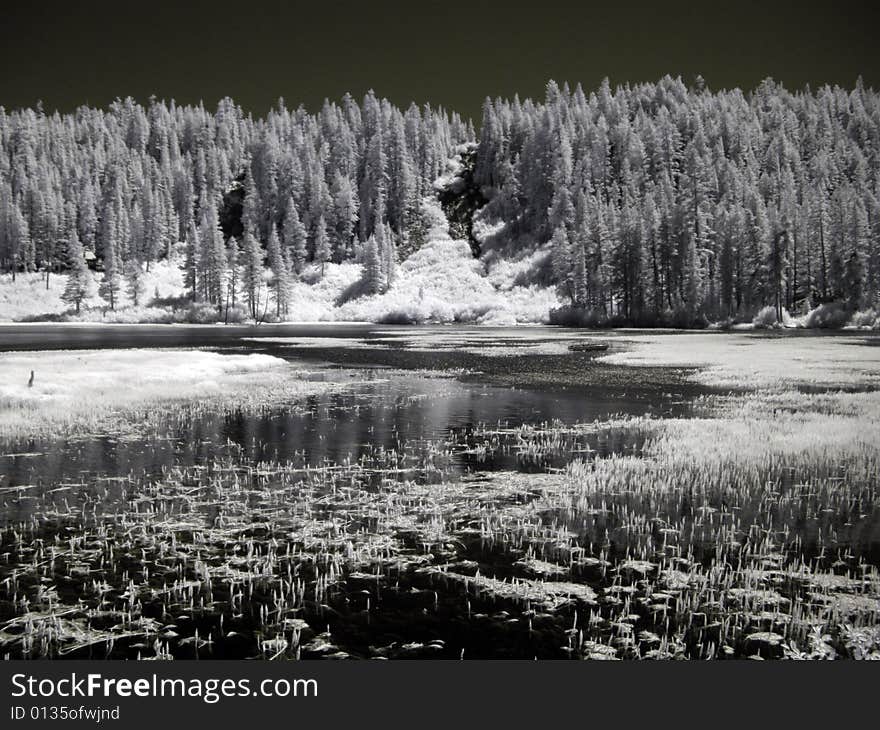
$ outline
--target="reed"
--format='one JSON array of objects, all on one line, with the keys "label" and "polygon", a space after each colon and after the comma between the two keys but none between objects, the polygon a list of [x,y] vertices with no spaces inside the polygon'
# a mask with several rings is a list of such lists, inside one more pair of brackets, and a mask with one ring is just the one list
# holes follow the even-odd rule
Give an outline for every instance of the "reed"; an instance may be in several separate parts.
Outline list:
[{"label": "reed", "polygon": [[[392,440],[370,444],[358,458],[314,464],[304,452],[284,461],[268,456],[260,443],[248,455],[232,443],[199,464],[175,463],[157,474],[87,476],[81,483],[20,485],[0,492],[5,507],[0,538],[0,648],[9,657],[117,657],[156,659],[214,656],[279,659],[370,657],[480,656],[478,637],[487,634],[542,655],[591,659],[880,658],[880,580],[876,550],[880,525],[880,391],[852,390],[874,383],[872,370],[848,388],[809,392],[769,382],[761,387],[708,396],[694,403],[694,418],[616,418],[593,423],[485,424],[426,442]],[[209,409],[316,408],[304,399],[312,385],[334,388],[342,385],[298,380],[293,373],[269,390],[228,388],[217,399],[177,400],[174,418],[199,418]],[[455,462],[479,463],[497,453],[516,454],[519,470],[456,475]],[[158,439],[166,425],[142,403],[147,438]],[[393,622],[398,615],[428,618],[412,625]],[[833,384],[836,364],[816,380]],[[394,631],[406,640],[373,640]]]}]

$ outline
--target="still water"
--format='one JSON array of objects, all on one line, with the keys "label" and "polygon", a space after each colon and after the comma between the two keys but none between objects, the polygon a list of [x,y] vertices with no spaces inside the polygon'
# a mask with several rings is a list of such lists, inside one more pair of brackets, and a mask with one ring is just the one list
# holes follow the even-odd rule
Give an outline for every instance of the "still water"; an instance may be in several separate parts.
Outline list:
[{"label": "still water", "polygon": [[[257,415],[237,412],[207,413],[182,422],[178,414],[169,411],[166,423],[156,425],[163,439],[118,438],[111,434],[19,444],[0,455],[0,465],[9,486],[56,482],[96,475],[159,474],[171,464],[201,464],[236,446],[246,458],[312,465],[353,462],[378,449],[411,451],[441,440],[460,447],[450,465],[453,474],[484,470],[560,467],[570,456],[557,456],[550,463],[528,464],[511,451],[477,458],[467,452],[475,429],[526,425],[587,423],[620,415],[687,415],[691,397],[705,391],[673,375],[647,384],[635,376],[621,382],[617,368],[614,382],[608,382],[610,370],[594,363],[595,353],[567,350],[569,340],[552,333],[553,354],[533,355],[526,350],[549,336],[545,328],[497,329],[487,338],[485,329],[457,328],[455,347],[409,349],[396,338],[412,330],[358,324],[337,326],[293,325],[266,327],[72,326],[0,326],[0,350],[143,348],[204,348],[222,352],[272,354],[310,371],[310,379],[334,381],[357,380],[357,385],[343,391],[308,397],[300,408],[271,410]],[[593,439],[592,447],[602,453],[632,446],[614,435]],[[418,330],[425,339],[448,336],[450,328],[436,327]],[[577,377],[561,383],[540,379],[569,369]],[[481,349],[505,347],[504,355],[484,355]]]}]

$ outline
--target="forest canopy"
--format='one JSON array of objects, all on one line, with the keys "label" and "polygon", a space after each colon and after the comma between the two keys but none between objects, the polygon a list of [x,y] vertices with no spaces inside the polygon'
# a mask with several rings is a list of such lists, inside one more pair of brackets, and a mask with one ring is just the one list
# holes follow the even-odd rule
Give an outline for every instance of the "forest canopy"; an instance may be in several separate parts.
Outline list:
[{"label": "forest canopy", "polygon": [[[286,311],[286,290],[306,267],[353,260],[364,265],[365,295],[389,287],[396,264],[422,246],[427,230],[425,203],[440,196],[448,213],[466,210],[461,235],[472,237],[473,252],[515,259],[546,249],[546,265],[529,271],[534,283],[554,286],[568,306],[633,323],[694,322],[753,315],[764,307],[795,312],[835,301],[852,310],[876,305],[880,291],[880,101],[859,80],[851,91],[834,86],[791,92],[769,79],[752,92],[710,90],[699,76],[691,85],[667,76],[658,82],[612,87],[607,81],[592,92],[548,82],[544,100],[486,99],[479,128],[453,112],[412,105],[403,111],[370,91],[359,103],[349,95],[312,113],[280,103],[262,118],[255,118],[225,98],[215,111],[151,99],[145,107],[128,97],[100,110],[83,106],[71,114],[47,114],[40,108],[0,112],[0,268],[7,272],[62,271],[69,274],[66,298],[78,307],[83,295],[76,287],[90,264],[101,272],[101,297],[112,309],[124,291],[137,303],[142,275],[155,262],[179,254],[190,298],[219,306],[237,298],[256,316],[256,290],[267,275],[279,317]],[[454,196],[467,197],[467,206],[455,206]]]}]

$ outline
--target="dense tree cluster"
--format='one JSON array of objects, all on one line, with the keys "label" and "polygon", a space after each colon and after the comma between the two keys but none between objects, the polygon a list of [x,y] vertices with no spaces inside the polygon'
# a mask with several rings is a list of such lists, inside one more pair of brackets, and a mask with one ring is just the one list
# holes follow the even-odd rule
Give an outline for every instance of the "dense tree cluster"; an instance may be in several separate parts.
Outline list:
[{"label": "dense tree cluster", "polygon": [[792,94],[769,79],[747,96],[738,90],[710,93],[700,78],[690,89],[680,80],[667,77],[657,83],[611,88],[607,82],[591,95],[549,82],[545,102],[485,100],[475,179],[491,202],[482,215],[505,222],[505,239],[552,243],[552,276],[572,304],[639,321],[656,321],[665,313],[677,312],[685,319],[749,314],[766,305],[793,310],[823,301],[842,300],[854,307],[876,304],[880,287],[880,97],[859,82],[852,91],[829,87]]},{"label": "dense tree cluster", "polygon": [[[387,286],[396,250],[417,245],[421,202],[457,145],[476,136],[472,126],[453,113],[412,105],[404,112],[369,92],[360,105],[347,95],[340,104],[326,102],[318,114],[286,109],[282,100],[264,119],[254,119],[226,98],[212,115],[202,106],[180,106],[152,100],[146,108],[129,99],[117,101],[107,111],[82,107],[72,114],[45,114],[40,108],[0,113],[0,267],[11,272],[69,270],[74,276],[64,298],[78,308],[85,295],[83,257],[92,257],[102,271],[100,295],[113,308],[123,292],[136,303],[142,295],[141,273],[183,241],[185,281],[194,299],[218,305],[240,302],[255,317],[266,307],[280,315],[286,308],[290,282],[307,264],[367,258],[376,272],[368,283],[374,291]],[[265,265],[271,272],[267,294],[260,298]]]},{"label": "dense tree cluster", "polygon": [[99,293],[110,307],[143,298],[143,273],[155,261],[181,250],[187,288],[194,300],[246,309],[251,316],[285,314],[292,282],[310,265],[321,276],[327,263],[354,260],[364,263],[364,293],[384,292],[394,279],[395,264],[419,246],[423,232],[422,201],[457,150],[468,172],[467,205],[456,205],[454,190],[440,190],[446,209],[468,212],[458,226],[470,236],[474,208],[481,219],[502,225],[494,235],[513,254],[547,244],[549,267],[535,274],[553,282],[573,307],[643,323],[748,316],[768,305],[793,311],[836,299],[853,308],[877,305],[880,292],[880,97],[859,82],[851,92],[837,87],[791,93],[769,79],[748,95],[738,90],[710,92],[699,77],[691,87],[668,76],[657,83],[613,88],[605,81],[593,94],[548,83],[545,101],[486,99],[480,133],[456,114],[412,105],[405,112],[369,92],[360,104],[347,96],[313,114],[279,105],[257,120],[225,98],[212,114],[202,106],[179,106],[153,100],[145,107],[127,98],[104,110],[82,107],[72,114],[46,114],[39,108],[0,113],[0,268],[14,272],[64,270],[71,274],[64,298],[77,310],[88,294],[87,259],[102,272]]}]

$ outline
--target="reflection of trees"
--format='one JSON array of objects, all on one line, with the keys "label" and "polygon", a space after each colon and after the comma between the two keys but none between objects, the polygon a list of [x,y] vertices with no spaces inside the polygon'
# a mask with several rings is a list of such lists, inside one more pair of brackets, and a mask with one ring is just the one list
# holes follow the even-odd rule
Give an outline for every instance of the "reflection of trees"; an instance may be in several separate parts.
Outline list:
[{"label": "reflection of trees", "polygon": [[[149,425],[154,434],[133,439],[89,437],[54,446],[31,444],[29,450],[46,452],[41,456],[5,462],[7,478],[3,486],[34,483],[53,484],[88,482],[97,476],[140,474],[160,476],[164,467],[206,463],[228,451],[227,441],[243,449],[246,456],[253,460],[275,459],[303,466],[373,457],[379,449],[410,455],[407,466],[417,467],[432,443],[460,437],[462,430],[484,424],[490,429],[499,424],[514,427],[561,421],[565,423],[588,423],[622,413],[641,414],[652,405],[660,410],[673,396],[653,393],[646,387],[625,392],[604,386],[578,390],[529,390],[488,386],[451,379],[376,372],[373,380],[348,391],[312,396],[290,408],[256,414],[235,410],[222,415],[169,410],[165,421]],[[601,443],[592,435],[590,446],[601,455],[624,452],[631,444],[626,433],[609,433]],[[494,455],[494,464],[456,457],[457,468],[518,468],[516,453]],[[554,466],[569,457],[565,454],[554,456]]]}]

